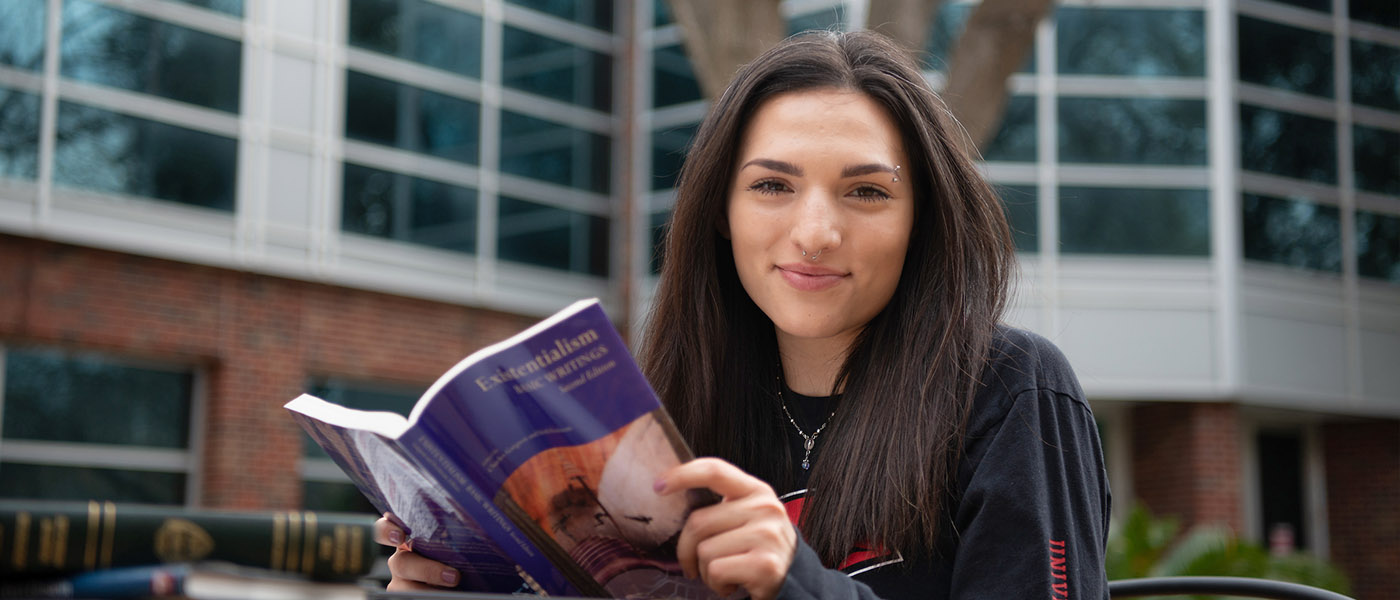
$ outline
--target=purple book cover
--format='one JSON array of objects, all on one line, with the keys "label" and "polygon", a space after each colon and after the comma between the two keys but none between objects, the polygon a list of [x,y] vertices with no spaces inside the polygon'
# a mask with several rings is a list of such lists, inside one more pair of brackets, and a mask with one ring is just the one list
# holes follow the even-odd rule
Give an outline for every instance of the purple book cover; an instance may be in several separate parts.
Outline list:
[{"label": "purple book cover", "polygon": [[[661,497],[651,489],[657,475],[692,456],[597,301],[580,301],[511,338],[470,355],[441,377],[418,402],[407,422],[381,427],[371,437],[386,441],[404,463],[387,470],[373,464],[356,474],[368,443],[358,442],[349,453],[360,458],[342,460],[314,419],[302,418],[303,424],[358,484],[363,478],[382,494],[388,483],[407,489],[443,521],[468,518],[541,589],[552,594],[643,598],[660,597],[708,598],[714,595],[698,581],[683,578],[675,558],[675,541],[688,513],[707,498],[701,492]],[[410,483],[398,473],[412,471],[416,463],[426,481]],[[404,520],[413,532],[416,551],[419,528]],[[438,490],[438,496],[423,490],[421,485]]]}]

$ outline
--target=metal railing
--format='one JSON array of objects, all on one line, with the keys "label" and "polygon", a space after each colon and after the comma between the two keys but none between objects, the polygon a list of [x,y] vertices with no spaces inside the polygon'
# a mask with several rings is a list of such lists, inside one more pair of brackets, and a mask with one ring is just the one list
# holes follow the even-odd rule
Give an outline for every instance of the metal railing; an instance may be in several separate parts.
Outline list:
[{"label": "metal railing", "polygon": [[1114,599],[1153,596],[1184,595],[1225,595],[1237,597],[1262,598],[1282,600],[1355,600],[1342,594],[1302,584],[1243,577],[1195,576],[1173,576],[1109,581],[1110,596]]}]

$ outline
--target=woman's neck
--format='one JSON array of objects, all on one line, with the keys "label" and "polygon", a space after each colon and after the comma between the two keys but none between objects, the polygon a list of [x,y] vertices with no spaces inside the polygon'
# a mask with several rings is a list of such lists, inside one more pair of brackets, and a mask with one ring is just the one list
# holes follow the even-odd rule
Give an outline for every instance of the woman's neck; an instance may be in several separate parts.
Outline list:
[{"label": "woman's neck", "polygon": [[777,337],[779,352],[785,385],[794,392],[807,396],[819,397],[832,395],[842,391],[835,388],[837,377],[858,331],[829,338],[798,338],[786,335],[779,331]]}]

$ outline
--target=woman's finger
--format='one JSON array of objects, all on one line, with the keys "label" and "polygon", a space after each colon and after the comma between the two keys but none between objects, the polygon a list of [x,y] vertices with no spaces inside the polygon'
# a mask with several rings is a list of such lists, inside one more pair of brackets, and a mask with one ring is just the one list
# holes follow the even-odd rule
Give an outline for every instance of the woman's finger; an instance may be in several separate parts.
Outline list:
[{"label": "woman's finger", "polygon": [[442,592],[443,588],[418,582],[394,578],[386,586],[387,591],[395,592],[418,591],[433,591]]},{"label": "woman's finger", "polygon": [[720,594],[726,596],[740,587],[744,587],[752,600],[770,600],[776,596],[786,578],[787,564],[777,557],[764,555],[759,553],[726,556],[710,562],[707,569],[707,576],[704,581],[708,587]]},{"label": "woman's finger", "polygon": [[451,587],[455,586],[459,580],[459,574],[456,570],[441,563],[404,549],[398,549],[388,560],[388,565],[394,580],[425,583],[436,586]]},{"label": "woman's finger", "polygon": [[405,542],[406,537],[402,529],[395,524],[391,518],[390,513],[386,513],[374,523],[373,532],[374,541],[382,545],[397,547]]},{"label": "woman's finger", "polygon": [[710,458],[699,458],[674,467],[662,475],[655,483],[655,489],[658,494],[667,495],[679,491],[692,489],[707,488],[725,498],[739,497],[759,492],[768,487],[766,483],[746,473],[737,467],[720,459]]},{"label": "woman's finger", "polygon": [[[795,550],[797,533],[785,520],[763,519],[751,522],[742,527],[701,539],[694,549],[700,578],[712,587],[717,583],[737,583],[746,587],[768,583],[784,578]],[[716,570],[716,566],[729,564],[728,558],[742,556],[753,562],[753,568],[736,573],[753,579],[733,579],[734,571]]]},{"label": "woman's finger", "polygon": [[700,576],[699,567],[704,558],[697,553],[696,546],[701,542],[757,523],[770,522],[770,528],[792,529],[785,508],[777,501],[760,493],[736,499],[727,499],[723,502],[693,511],[689,516],[677,540],[677,557],[685,573],[690,577]]}]

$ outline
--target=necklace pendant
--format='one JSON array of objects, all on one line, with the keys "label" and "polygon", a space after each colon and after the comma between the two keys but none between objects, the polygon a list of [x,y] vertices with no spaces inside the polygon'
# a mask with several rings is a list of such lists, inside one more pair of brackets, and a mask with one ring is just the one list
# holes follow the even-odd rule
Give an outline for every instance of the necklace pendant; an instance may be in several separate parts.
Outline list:
[{"label": "necklace pendant", "polygon": [[810,461],[807,459],[805,457],[801,464],[802,468],[805,470],[809,470],[810,468]]},{"label": "necklace pendant", "polygon": [[805,450],[809,452],[813,449],[815,441],[815,437],[804,437],[804,446]]}]

